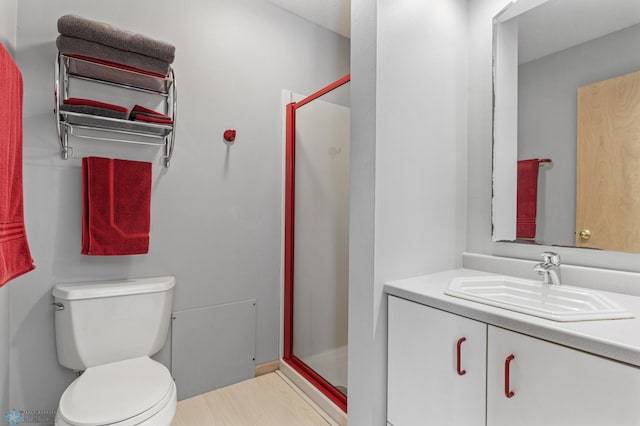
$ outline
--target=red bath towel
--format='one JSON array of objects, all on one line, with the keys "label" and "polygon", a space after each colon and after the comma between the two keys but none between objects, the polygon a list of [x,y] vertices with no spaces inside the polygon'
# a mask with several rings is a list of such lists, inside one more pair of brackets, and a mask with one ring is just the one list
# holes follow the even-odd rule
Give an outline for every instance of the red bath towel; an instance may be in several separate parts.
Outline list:
[{"label": "red bath towel", "polygon": [[22,166],[22,140],[23,136],[22,117],[23,86],[21,73],[11,57],[2,44],[0,44],[0,287],[12,279],[30,271],[35,268],[31,257],[26,235],[24,223]]},{"label": "red bath towel", "polygon": [[83,189],[82,249],[82,254],[103,256],[145,254],[149,251],[150,211],[152,168],[151,163],[93,157],[82,159]]},{"label": "red bath towel", "polygon": [[516,235],[516,239],[534,239],[536,234],[537,197],[538,187],[539,159],[531,159],[518,161],[517,190],[517,212]]}]

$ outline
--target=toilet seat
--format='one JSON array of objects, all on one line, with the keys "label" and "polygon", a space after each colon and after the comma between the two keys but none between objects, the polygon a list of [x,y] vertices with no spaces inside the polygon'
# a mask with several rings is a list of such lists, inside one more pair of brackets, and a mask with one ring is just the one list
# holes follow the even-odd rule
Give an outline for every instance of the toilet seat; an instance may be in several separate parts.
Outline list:
[{"label": "toilet seat", "polygon": [[[175,385],[168,370],[161,364],[145,356],[89,368],[66,389],[61,398],[58,411],[59,423],[77,426],[97,426],[110,425],[127,426],[140,424],[162,411],[163,416],[167,415],[168,410],[162,410],[172,405],[175,412],[176,394]],[[170,417],[166,423],[170,425]],[[172,419],[174,413],[169,413]]]}]

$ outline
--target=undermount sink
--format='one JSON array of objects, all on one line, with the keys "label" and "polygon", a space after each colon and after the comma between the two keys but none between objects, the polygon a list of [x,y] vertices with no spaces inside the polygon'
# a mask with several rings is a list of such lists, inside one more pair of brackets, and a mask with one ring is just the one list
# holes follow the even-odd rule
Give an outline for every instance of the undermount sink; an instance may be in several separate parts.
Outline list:
[{"label": "undermount sink", "polygon": [[602,294],[596,291],[582,288],[564,285],[549,285],[541,282],[505,276],[484,276],[480,277],[462,277],[453,279],[451,283],[444,293],[448,295],[543,318],[556,321],[578,321],[633,318],[631,314]]}]

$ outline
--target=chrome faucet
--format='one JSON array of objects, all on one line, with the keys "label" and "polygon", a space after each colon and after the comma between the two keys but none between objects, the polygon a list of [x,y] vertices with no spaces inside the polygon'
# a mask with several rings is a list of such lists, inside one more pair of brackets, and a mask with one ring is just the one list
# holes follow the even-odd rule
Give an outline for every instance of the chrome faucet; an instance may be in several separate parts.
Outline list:
[{"label": "chrome faucet", "polygon": [[543,283],[546,284],[556,285],[560,285],[560,257],[557,253],[553,252],[543,252],[541,255],[544,261],[535,265],[534,264],[534,269],[538,274],[543,276]]}]

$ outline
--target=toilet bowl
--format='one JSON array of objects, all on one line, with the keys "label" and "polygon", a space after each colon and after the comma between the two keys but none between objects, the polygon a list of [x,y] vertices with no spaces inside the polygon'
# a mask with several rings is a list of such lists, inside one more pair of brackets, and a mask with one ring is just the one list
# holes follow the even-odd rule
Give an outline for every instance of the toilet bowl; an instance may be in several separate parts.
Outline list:
[{"label": "toilet bowl", "polygon": [[170,426],[175,412],[177,397],[175,384],[168,370],[161,364],[147,357],[134,358],[136,359],[122,361],[89,368],[68,387],[61,397],[55,424],[59,426],[94,426],[111,425],[126,426],[141,425]]},{"label": "toilet bowl", "polygon": [[104,283],[88,283],[56,286],[53,292],[56,308],[55,323],[58,360],[64,366],[83,373],[70,384],[61,396],[55,422],[55,426],[170,426],[176,410],[177,398],[176,386],[167,367],[149,357],[161,349],[167,337],[175,280],[172,276]]}]

